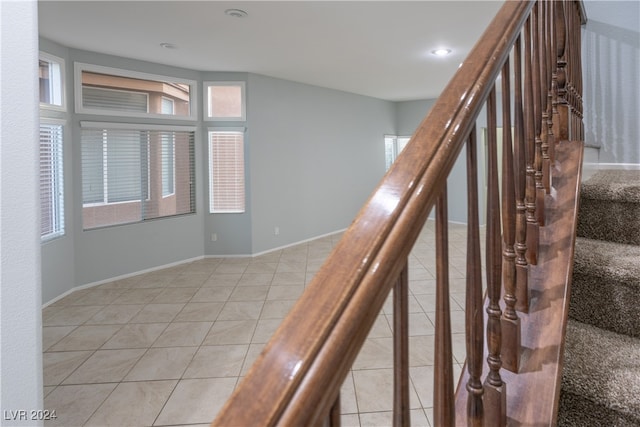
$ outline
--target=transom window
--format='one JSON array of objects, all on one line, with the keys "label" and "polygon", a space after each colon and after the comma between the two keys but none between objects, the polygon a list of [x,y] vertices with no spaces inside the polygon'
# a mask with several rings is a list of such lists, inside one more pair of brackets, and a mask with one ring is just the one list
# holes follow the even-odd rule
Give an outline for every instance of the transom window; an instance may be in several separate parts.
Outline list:
[{"label": "transom window", "polygon": [[207,120],[222,121],[246,121],[245,91],[245,82],[235,81],[229,82],[204,82]]},{"label": "transom window", "polygon": [[64,60],[60,58],[41,52],[39,55],[39,81],[40,107],[57,109],[61,110],[65,110],[64,93]]},{"label": "transom window", "polygon": [[196,83],[195,81],[155,75],[87,64],[75,63],[76,98],[76,112],[89,114],[112,115],[131,117],[146,117],[186,119],[196,120],[197,116],[194,102]]}]

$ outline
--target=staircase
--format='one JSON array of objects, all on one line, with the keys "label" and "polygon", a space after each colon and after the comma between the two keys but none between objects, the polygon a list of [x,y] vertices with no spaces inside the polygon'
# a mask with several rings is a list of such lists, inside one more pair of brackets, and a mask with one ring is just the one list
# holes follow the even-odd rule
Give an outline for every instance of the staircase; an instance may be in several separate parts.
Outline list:
[{"label": "staircase", "polygon": [[569,315],[566,334],[564,362],[558,417],[558,426],[640,426],[640,170],[604,170],[598,172],[582,184]]}]

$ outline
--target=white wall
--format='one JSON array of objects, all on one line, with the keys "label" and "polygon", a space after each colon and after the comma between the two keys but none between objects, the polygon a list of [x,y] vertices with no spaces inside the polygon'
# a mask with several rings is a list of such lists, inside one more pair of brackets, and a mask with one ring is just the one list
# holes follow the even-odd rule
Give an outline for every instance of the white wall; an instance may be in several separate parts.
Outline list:
[{"label": "white wall", "polygon": [[[2,55],[0,70],[0,249],[0,375],[2,379],[0,391],[0,426],[42,425],[42,421],[12,420],[12,411],[41,409],[43,404],[42,383],[40,261],[39,213],[38,110],[37,74],[37,6],[35,1],[4,2],[0,3],[0,48]],[[30,413],[26,412],[25,416],[28,420]]]},{"label": "white wall", "polygon": [[582,33],[584,90],[583,91],[584,105],[585,141],[588,145],[600,147],[599,163],[640,163],[640,1],[586,1],[585,5],[588,21]]}]

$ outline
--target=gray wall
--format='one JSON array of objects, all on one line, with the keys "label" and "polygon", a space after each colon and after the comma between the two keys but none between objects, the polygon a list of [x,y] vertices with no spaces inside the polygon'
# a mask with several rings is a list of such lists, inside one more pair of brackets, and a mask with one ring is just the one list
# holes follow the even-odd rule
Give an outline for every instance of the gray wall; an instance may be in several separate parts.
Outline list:
[{"label": "gray wall", "polygon": [[[67,120],[65,131],[65,194],[66,235],[42,245],[43,302],[49,301],[76,287],[207,255],[246,256],[288,245],[346,228],[384,173],[383,134],[395,133],[396,103],[247,73],[198,72],[67,48],[43,39],[40,46],[41,50],[65,59],[66,77],[67,113],[57,113],[57,117]],[[196,214],[85,231],[82,227],[82,203],[80,149],[80,121],[85,120],[111,122],[116,118],[73,113],[73,65],[75,61],[130,70],[197,80],[198,122],[174,121],[174,124],[196,125]],[[213,126],[246,127],[245,139],[247,208],[244,214],[208,214],[208,165],[207,128]],[[247,122],[203,122],[202,80],[241,80],[247,82]],[[132,122],[153,122],[153,120],[127,119]],[[211,233],[216,233],[218,239],[212,242]]]},{"label": "gray wall", "polygon": [[[251,216],[252,209],[251,204],[251,184],[250,180],[252,159],[250,157],[250,133],[246,127],[248,122],[233,121],[229,122],[215,121],[208,121],[203,123],[203,154],[201,165],[206,186],[202,189],[204,196],[204,226],[203,230],[204,246],[204,254],[209,256],[218,255],[227,256],[240,255],[244,256],[252,254],[252,244],[251,231],[252,227]],[[208,195],[208,144],[206,140],[209,127],[245,127],[245,190],[246,194],[245,205],[245,213],[236,213],[212,214],[208,213],[209,200]],[[202,81],[241,81],[248,82],[249,73],[206,72],[201,74]],[[246,90],[247,104],[247,118],[250,119],[250,110],[252,91],[248,84]],[[218,240],[212,241],[211,236],[214,232]]]},{"label": "gray wall", "polygon": [[[248,137],[250,142],[251,182],[252,252],[257,253],[346,228],[384,174],[384,155],[383,134],[394,132],[394,103],[322,88],[256,75],[249,75],[249,124]],[[279,226],[280,234],[275,236],[274,228]]]},{"label": "gray wall", "polygon": [[583,44],[584,102],[585,142],[590,145],[600,147],[599,163],[640,163],[640,1],[587,1],[585,4],[588,21],[583,31]]},{"label": "gray wall", "polygon": [[[74,114],[71,123],[73,146],[73,196],[76,201],[72,207],[76,220],[70,230],[74,235],[75,253],[75,276],[76,286],[105,280],[110,278],[202,256],[204,246],[202,233],[204,212],[203,193],[203,169],[201,164],[196,163],[196,214],[184,215],[170,218],[146,221],[142,223],[124,225],[84,231],[82,227],[82,198],[80,148],[80,121],[85,120],[113,122],[115,117]],[[73,62],[80,62],[180,78],[200,80],[200,73],[193,71],[117,57],[70,49],[70,54],[67,73],[73,70]],[[203,137],[201,131],[197,129],[195,149],[196,159],[203,158]],[[163,123],[192,126],[197,126],[199,122],[172,120]],[[197,85],[197,107],[201,118],[201,85]],[[137,119],[128,119],[135,123],[153,123],[153,120]]]},{"label": "gray wall", "polygon": [[[463,223],[467,223],[467,183],[466,160],[466,147],[461,152],[454,165],[447,181],[448,221]],[[397,102],[396,116],[398,135],[412,135],[436,101],[435,99],[428,100]],[[478,169],[480,175],[478,179],[479,213],[480,224],[484,224],[486,209],[485,205],[486,193],[484,177],[486,173],[485,166],[485,155],[483,131],[487,124],[486,111],[483,107],[476,122],[477,136]],[[435,218],[434,209],[430,214],[430,218]],[[498,99],[497,107],[500,112],[501,104]],[[501,118],[498,116],[498,126],[501,126]]]},{"label": "gray wall", "polygon": [[1,382],[0,397],[0,426],[43,425],[37,420],[11,420],[10,411],[37,410],[43,407],[41,294],[39,224],[38,93],[35,76],[37,72],[37,5],[35,1],[0,2],[0,49],[2,56],[0,79],[2,94],[0,98],[0,213],[0,337]]}]

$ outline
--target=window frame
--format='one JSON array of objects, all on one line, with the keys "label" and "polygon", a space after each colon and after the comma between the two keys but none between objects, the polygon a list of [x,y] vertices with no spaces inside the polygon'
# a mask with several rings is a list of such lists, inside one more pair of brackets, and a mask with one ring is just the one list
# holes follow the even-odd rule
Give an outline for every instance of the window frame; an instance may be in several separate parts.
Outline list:
[{"label": "window frame", "polygon": [[[246,177],[246,159],[245,153],[246,145],[245,143],[246,127],[209,127],[207,133],[208,167],[208,194],[209,198],[208,205],[209,214],[241,214],[246,212],[246,186],[247,182]],[[242,197],[243,201],[242,205],[242,209],[215,209],[214,203],[215,199],[214,188],[213,183],[214,179],[213,172],[214,171],[213,162],[212,144],[213,142],[211,137],[213,133],[227,133],[242,134],[242,156],[243,174]]]},{"label": "window frame", "polygon": [[[197,121],[198,116],[197,81],[193,80],[169,76],[146,73],[79,62],[74,62],[75,113],[80,114],[86,114],[106,116],[114,116],[132,118],[139,118],[166,119],[185,121]],[[125,111],[120,111],[86,107],[83,104],[83,95],[82,72],[84,71],[98,73],[119,77],[182,84],[189,85],[189,115],[172,115],[156,113],[145,113]]]},{"label": "window frame", "polygon": [[61,105],[51,103],[39,102],[40,109],[55,111],[65,112],[67,111],[66,100],[66,89],[65,80],[66,73],[65,66],[65,61],[64,59],[48,53],[41,51],[39,53],[39,61],[44,60],[50,63],[54,63],[59,65],[60,71],[59,88],[61,99]]},{"label": "window frame", "polygon": [[[226,121],[230,122],[237,121],[246,121],[246,81],[204,81],[203,83],[204,121]],[[210,110],[211,102],[209,98],[209,88],[213,86],[239,86],[241,90],[241,115],[237,116],[223,117],[210,115]]]},{"label": "window frame", "polygon": [[[58,150],[55,160],[50,158],[51,163],[55,162],[58,164],[54,167],[58,172],[51,183],[51,188],[58,193],[56,198],[57,202],[51,216],[55,218],[53,227],[54,231],[46,234],[42,234],[42,217],[40,225],[40,233],[41,243],[45,243],[66,235],[65,203],[64,160],[64,145],[67,122],[66,120],[44,117],[40,117],[39,124],[39,130],[43,125],[50,126],[60,126],[60,138]],[[40,148],[39,161],[40,167],[39,169],[40,179],[42,179],[42,154]],[[40,194],[40,200],[42,200],[42,185],[39,192]],[[42,205],[40,209],[42,212]]]},{"label": "window frame", "polygon": [[[160,125],[140,123],[106,122],[88,121],[80,121],[80,130],[121,130],[135,132],[179,132],[192,133],[191,139],[193,144],[190,148],[193,157],[189,172],[194,179],[190,179],[190,184],[193,188],[190,191],[191,200],[190,198],[191,211],[155,216],[146,217],[142,215],[139,220],[118,222],[108,224],[92,226],[87,227],[83,220],[82,227],[84,231],[89,231],[104,228],[143,223],[148,221],[173,218],[177,216],[188,215],[197,213],[196,209],[197,201],[197,194],[194,181],[197,170],[195,158],[196,143],[198,139],[198,133],[197,126],[191,125]],[[84,203],[84,193],[81,198],[81,208],[98,208],[130,203],[145,203],[150,201],[149,197],[151,193],[150,188],[147,188],[146,198],[138,200],[106,202],[92,202]],[[173,162],[173,193],[168,195],[160,194],[161,199],[176,195],[175,140],[175,134],[172,143],[174,157]],[[151,177],[148,175],[151,167],[147,164],[147,186],[151,186]],[[147,139],[147,153],[150,153],[150,141]],[[83,167],[83,157],[81,153],[81,171]],[[150,155],[146,155],[147,163],[150,163]],[[158,144],[161,151],[162,149],[162,140]],[[162,164],[159,169],[162,175]],[[103,165],[103,179],[105,174]],[[81,136],[81,146],[83,143]]]}]

